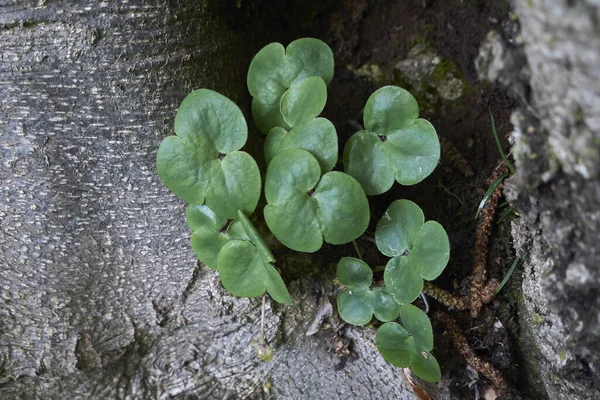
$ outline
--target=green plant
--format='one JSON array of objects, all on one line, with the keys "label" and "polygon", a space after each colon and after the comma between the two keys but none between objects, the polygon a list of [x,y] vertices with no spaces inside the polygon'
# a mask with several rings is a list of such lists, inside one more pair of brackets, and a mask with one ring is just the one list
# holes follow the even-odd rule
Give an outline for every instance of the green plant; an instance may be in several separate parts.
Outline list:
[{"label": "green plant", "polygon": [[363,325],[371,321],[373,314],[379,320],[383,322],[392,321],[399,317],[400,304],[395,301],[385,288],[379,287],[371,289],[373,274],[371,268],[361,260],[355,258],[345,257],[340,260],[337,267],[337,278],[343,288],[338,295],[337,300],[338,311],[341,317],[347,322],[354,325]]},{"label": "green plant", "polygon": [[417,101],[407,90],[394,86],[385,86],[374,92],[367,101],[364,111],[364,121],[366,130],[359,131],[350,138],[344,150],[344,169],[360,182],[368,195],[381,194],[390,189],[395,180],[404,185],[413,185],[420,182],[432,172],[438,163],[440,155],[440,145],[435,129],[427,120],[419,118],[419,109]]},{"label": "green plant", "polygon": [[409,303],[400,307],[400,316],[403,325],[393,322],[387,322],[378,329],[376,336],[377,348],[386,360],[397,367],[406,368],[410,366],[414,373],[423,380],[434,382],[440,381],[441,372],[436,359],[430,352],[433,348],[433,334],[429,317],[422,311]]},{"label": "green plant", "polygon": [[410,303],[418,297],[423,287],[423,280],[432,280],[438,277],[446,266],[449,260],[449,240],[444,228],[436,221],[424,221],[423,211],[414,203],[408,200],[396,200],[389,207],[384,215],[378,223],[376,231],[376,240],[377,246],[382,253],[391,258],[384,271],[384,281],[394,299],[401,304]]},{"label": "green plant", "polygon": [[247,137],[247,126],[241,110],[227,98],[204,88],[190,93],[181,104],[175,119],[175,136],[166,137],[161,144],[157,154],[157,167],[159,175],[167,187],[189,204],[186,214],[187,222],[193,232],[191,239],[192,246],[196,254],[205,265],[218,270],[223,286],[234,295],[248,297],[260,296],[267,291],[275,301],[291,305],[292,300],[282,279],[272,264],[275,260],[271,252],[246,215],[254,212],[260,195],[261,181],[259,169],[254,159],[248,154],[238,150],[245,144]]},{"label": "green plant", "polygon": [[[334,170],[338,156],[337,132],[330,121],[320,116],[327,102],[327,87],[333,76],[333,56],[329,46],[317,39],[306,38],[294,41],[285,49],[279,42],[266,45],[251,62],[247,78],[248,90],[253,97],[252,110],[255,126],[266,135],[264,150],[268,166],[264,184],[266,205],[263,211],[266,226],[281,243],[295,251],[316,252],[324,243],[345,244],[361,236],[368,226],[370,215],[367,194],[379,194],[389,189],[395,180],[406,185],[417,184],[432,172],[439,159],[439,144],[435,130],[427,120],[419,118],[417,101],[404,89],[388,86],[377,90],[368,100],[365,109],[365,130],[357,132],[349,141],[344,152],[344,165],[349,174]],[[292,299],[274,264],[276,259],[251,220],[258,203],[262,185],[260,172],[254,158],[241,150],[247,140],[247,125],[240,109],[223,95],[202,88],[189,94],[181,103],[175,119],[175,134],[162,141],[157,154],[157,172],[167,187],[188,203],[186,219],[191,231],[191,246],[203,264],[218,271],[223,287],[236,296],[247,297],[263,296],[263,319],[266,292],[279,303],[292,304]],[[345,257],[338,264],[338,279],[342,287],[337,301],[340,315],[349,323],[363,326],[374,317],[385,323],[377,332],[377,345],[385,359],[397,366],[411,367],[418,376],[431,381],[440,379],[439,367],[430,352],[434,348],[431,327],[426,314],[409,304],[420,294],[424,280],[435,279],[449,260],[448,236],[437,222],[425,221],[421,209],[409,200],[394,201],[376,227],[376,243],[380,251],[391,258],[384,271],[385,287],[374,286],[372,269],[361,260]],[[272,352],[263,335],[262,322],[260,339],[255,344],[261,359],[270,360]],[[400,317],[402,326],[395,322]]]},{"label": "green plant", "polygon": [[274,127],[290,128],[281,112],[281,100],[284,94],[293,84],[301,81],[308,77],[320,77],[327,85],[332,81],[334,70],[334,63],[333,54],[329,46],[317,39],[309,38],[301,38],[290,43],[286,49],[279,43],[272,43],[264,47],[256,54],[249,67],[247,85],[250,93],[253,97],[252,106],[252,112],[255,124],[261,132],[267,133]]},{"label": "green plant", "polygon": [[313,252],[321,248],[323,240],[333,244],[344,244],[356,239],[366,230],[369,221],[370,213],[367,198],[359,183],[349,175],[335,171],[322,175],[318,160],[308,152],[300,149],[291,149],[278,154],[269,165],[265,183],[265,196],[268,204],[264,209],[265,220],[271,231],[284,244],[295,251]]},{"label": "green plant", "polygon": [[[373,276],[370,268],[360,260],[345,257],[339,262],[337,270],[337,279],[343,287],[338,296],[337,302],[339,315],[347,322],[356,325],[363,325],[369,322],[374,315],[379,320],[386,323],[379,328],[376,337],[377,347],[384,358],[394,365],[406,368],[410,366],[415,374],[424,380],[435,381],[440,380],[440,371],[437,362],[430,352],[433,348],[433,339],[430,322],[426,314],[409,304],[418,297],[423,287],[423,279],[432,280],[441,274],[449,259],[449,242],[446,232],[440,224],[434,221],[425,222],[422,210],[413,202],[406,200],[398,200],[393,202],[378,223],[376,230],[376,244],[380,251],[387,256],[392,257],[385,267],[384,276],[385,287],[370,288]],[[399,315],[402,321],[402,325],[393,322]]]}]

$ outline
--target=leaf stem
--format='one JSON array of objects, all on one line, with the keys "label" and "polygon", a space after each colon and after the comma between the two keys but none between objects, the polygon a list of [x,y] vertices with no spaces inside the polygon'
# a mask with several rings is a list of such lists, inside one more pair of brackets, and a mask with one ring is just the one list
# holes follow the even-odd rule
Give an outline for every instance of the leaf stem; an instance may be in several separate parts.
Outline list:
[{"label": "leaf stem", "polygon": [[354,247],[359,259],[362,261],[364,261],[362,255],[358,246],[355,240],[352,241]]},{"label": "leaf stem", "polygon": [[265,292],[262,297],[261,317],[261,326],[260,335],[261,341],[264,341],[264,322],[265,318],[266,298],[266,292]]}]

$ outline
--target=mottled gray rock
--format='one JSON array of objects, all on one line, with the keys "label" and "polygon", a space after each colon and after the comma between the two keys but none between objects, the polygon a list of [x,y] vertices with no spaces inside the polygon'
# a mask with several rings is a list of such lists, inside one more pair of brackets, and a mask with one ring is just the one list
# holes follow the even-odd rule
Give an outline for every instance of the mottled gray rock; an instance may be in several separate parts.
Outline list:
[{"label": "mottled gray rock", "polygon": [[[481,49],[478,67],[481,74],[510,88],[523,103],[523,107],[513,114],[512,121],[515,127],[513,153],[516,159],[517,173],[507,181],[506,195],[522,216],[513,225],[515,248],[524,261],[523,290],[523,303],[520,310],[522,359],[532,388],[539,390],[538,396],[548,398],[591,399],[600,398],[599,348],[600,342],[600,299],[598,295],[600,284],[598,233],[600,229],[600,184],[599,180],[600,134],[600,32],[598,28],[600,4],[590,1],[516,0],[514,9],[522,27],[520,40],[522,47],[504,46],[498,34],[491,36]],[[523,54],[527,58],[528,68],[521,67]]]},{"label": "mottled gray rock", "polygon": [[[315,277],[291,283],[294,309],[268,303],[266,337],[277,353],[270,364],[260,362],[250,344],[259,334],[260,299],[237,299],[224,292],[214,271],[199,267],[188,241],[190,233],[184,221],[185,206],[159,182],[154,165],[159,141],[171,133],[176,106],[192,88],[210,87],[236,99],[247,110],[249,102],[245,87],[245,72],[253,53],[266,42],[255,43],[261,23],[235,30],[223,19],[228,12],[195,0],[102,2],[88,1],[4,1],[0,12],[0,399],[41,398],[98,399],[169,398],[234,399],[263,397],[304,399],[410,398],[398,370],[386,365],[368,340],[356,345],[357,358],[336,369],[342,359],[331,350],[331,330],[308,337],[304,335],[319,303],[321,281]],[[290,258],[277,264],[291,273],[302,261]],[[329,270],[310,261],[312,270]],[[218,3],[220,7],[234,7],[234,1]]]}]

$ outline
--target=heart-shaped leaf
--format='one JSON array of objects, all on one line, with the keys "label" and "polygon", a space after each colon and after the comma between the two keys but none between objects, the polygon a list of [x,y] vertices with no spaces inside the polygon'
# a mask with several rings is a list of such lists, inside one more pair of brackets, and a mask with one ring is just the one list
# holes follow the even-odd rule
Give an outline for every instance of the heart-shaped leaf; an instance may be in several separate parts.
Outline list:
[{"label": "heart-shaped leaf", "polygon": [[440,147],[435,129],[428,121],[418,118],[419,111],[417,102],[409,92],[396,86],[386,86],[374,92],[368,100],[364,110],[364,120],[366,130],[358,132],[351,137],[344,150],[344,169],[360,182],[368,195],[379,194],[389,190],[395,180],[404,185],[412,185],[421,181],[429,175],[437,165],[440,154]]},{"label": "heart-shaped leaf", "polygon": [[234,221],[227,226],[227,218],[216,215],[207,205],[188,205],[186,213],[186,219],[189,226],[193,232],[191,239],[192,248],[197,256],[204,265],[214,269],[218,269],[218,255],[223,246],[232,240],[249,240],[240,222]]},{"label": "heart-shaped leaf", "polygon": [[337,133],[332,123],[328,120],[324,118],[316,118],[293,127],[289,132],[282,128],[278,127],[273,128],[269,133],[266,139],[264,147],[265,153],[265,158],[268,164],[276,154],[282,151],[295,148],[307,150],[318,160],[322,172],[328,172],[333,169],[337,161],[338,155],[338,146]]},{"label": "heart-shaped leaf", "polygon": [[393,322],[387,322],[380,327],[376,334],[376,344],[379,351],[385,360],[389,362],[393,365],[402,368],[406,368],[410,366],[412,356],[416,351],[414,340],[406,330],[400,324]]},{"label": "heart-shaped leaf", "polygon": [[285,304],[292,304],[292,300],[284,282],[279,274],[269,262],[265,261],[257,248],[249,241],[244,241],[234,240],[227,243],[221,250],[218,257],[219,273],[221,281],[226,290],[236,296],[245,297],[256,297],[262,295],[266,290],[275,301]]},{"label": "heart-shaped leaf", "polygon": [[371,290],[372,296],[372,301],[374,309],[374,315],[379,321],[386,322],[395,320],[398,316],[400,311],[400,304],[397,303],[389,293],[386,288],[378,287]]},{"label": "heart-shaped leaf", "polygon": [[345,287],[339,294],[337,300],[338,311],[342,319],[348,323],[355,325],[363,325],[369,322],[372,318],[374,314],[381,321],[385,322],[393,320],[398,317],[400,307],[389,294],[385,288],[376,288],[372,290],[369,289],[373,277],[371,268],[361,260],[349,257],[344,257],[339,262],[337,268],[337,277],[339,282]]},{"label": "heart-shaped leaf", "polygon": [[374,310],[371,291],[368,289],[347,289],[343,290],[338,294],[337,301],[337,309],[342,319],[348,323],[355,325],[363,325],[368,323],[372,319]]},{"label": "heart-shaped leaf", "polygon": [[261,183],[260,173],[257,164],[249,154],[238,150],[245,144],[247,136],[247,127],[241,110],[227,98],[213,91],[201,89],[189,94],[181,104],[175,119],[175,128],[176,136],[167,137],[160,145],[157,155],[157,169],[160,177],[166,186],[185,201],[191,204],[205,204],[217,214],[230,219],[237,218],[237,209],[249,214],[255,210],[260,195]]},{"label": "heart-shaped leaf", "polygon": [[351,257],[344,257],[338,262],[337,269],[337,278],[342,285],[353,288],[369,288],[372,283],[373,276],[371,268],[362,260]]},{"label": "heart-shaped leaf", "polygon": [[408,304],[400,307],[400,314],[404,327],[394,322],[387,322],[378,329],[376,336],[376,342],[378,349],[386,361],[396,366],[405,368],[410,366],[415,374],[422,379],[431,382],[439,381],[441,373],[438,363],[430,352],[433,348],[433,336],[430,322],[426,314],[414,306]]},{"label": "heart-shaped leaf", "polygon": [[408,257],[399,256],[389,260],[384,271],[384,282],[394,300],[400,304],[408,304],[415,300],[419,295],[423,288],[423,278],[419,275],[419,271],[408,263]]},{"label": "heart-shaped leaf", "polygon": [[385,255],[389,257],[399,256],[408,251],[409,245],[409,238],[414,236],[424,223],[424,214],[420,207],[413,202],[408,200],[395,200],[388,208],[378,223],[376,230],[376,243],[379,250]]},{"label": "heart-shaped leaf", "polygon": [[431,323],[427,315],[422,310],[411,304],[405,304],[400,309],[400,316],[404,327],[411,335],[415,342],[416,349],[419,351],[431,351],[433,348],[433,335]]},{"label": "heart-shaped leaf", "polygon": [[295,82],[299,82],[308,77],[314,76],[322,78],[325,83],[329,84],[333,76],[334,66],[333,54],[328,46],[320,40],[311,38],[303,38],[292,42],[286,49],[279,43],[272,43],[266,46],[258,52],[252,61],[248,70],[247,83],[250,94],[253,96],[252,109],[255,124],[261,132],[267,133],[275,126],[290,128],[281,113],[281,99],[284,94]]},{"label": "heart-shaped leaf", "polygon": [[307,151],[300,149],[290,149],[282,152],[275,156],[269,165],[265,182],[265,196],[268,203],[264,211],[265,219],[270,230],[283,244],[296,251],[313,252],[320,248],[323,240],[333,244],[343,244],[355,239],[365,231],[370,217],[368,202],[360,184],[349,175],[339,172],[329,172],[322,176],[319,164],[316,158]]},{"label": "heart-shaped leaf", "polygon": [[291,127],[303,122],[311,120],[317,117],[323,110],[325,106],[327,98],[327,85],[319,76],[313,76],[304,79],[293,84],[284,94],[281,99],[280,106],[280,110],[285,122]]},{"label": "heart-shaped leaf", "polygon": [[399,304],[411,303],[419,294],[423,286],[423,279],[432,280],[438,277],[446,266],[449,260],[449,242],[447,234],[441,225],[433,220],[425,222],[422,210],[415,204],[408,200],[395,200],[378,223],[375,234],[377,246],[382,253],[393,258],[388,263],[384,272],[384,281],[390,293]]}]

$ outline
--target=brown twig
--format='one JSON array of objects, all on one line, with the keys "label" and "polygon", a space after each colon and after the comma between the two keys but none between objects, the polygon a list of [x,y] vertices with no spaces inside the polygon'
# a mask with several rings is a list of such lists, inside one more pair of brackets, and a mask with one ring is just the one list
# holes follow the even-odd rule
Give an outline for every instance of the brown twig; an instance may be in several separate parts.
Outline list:
[{"label": "brown twig", "polygon": [[474,176],[474,172],[472,168],[466,159],[459,151],[455,145],[449,140],[445,138],[440,136],[439,138],[441,150],[443,155],[450,161],[451,165],[465,176],[470,177]]},{"label": "brown twig", "polygon": [[[495,216],[497,204],[501,196],[503,185],[502,181],[496,188],[480,212],[480,218],[476,226],[475,241],[473,253],[474,260],[472,277],[469,294],[468,296],[456,296],[445,290],[438,287],[430,282],[425,282],[423,292],[432,297],[441,303],[452,309],[465,310],[470,310],[473,317],[477,317],[480,313],[484,305],[488,303],[493,299],[495,290],[499,284],[495,279],[488,282],[487,265],[488,246],[492,228],[492,223]],[[496,168],[488,180],[488,185],[490,185],[497,179],[507,172],[507,166],[503,164]]]},{"label": "brown twig", "polygon": [[491,381],[495,387],[501,390],[507,390],[508,386],[503,376],[493,365],[477,356],[473,350],[469,346],[467,341],[455,319],[448,314],[438,311],[434,315],[434,317],[442,322],[446,328],[445,334],[450,338],[455,347],[463,357],[467,363]]},{"label": "brown twig", "polygon": [[[488,246],[492,228],[492,223],[494,219],[498,202],[501,196],[504,182],[500,182],[480,212],[480,218],[477,224],[475,238],[473,276],[471,282],[470,292],[471,302],[471,315],[478,316],[484,304],[484,299],[493,297],[493,292],[499,283],[492,281],[488,284],[487,265]],[[490,185],[497,179],[507,172],[509,168],[504,164],[496,168],[488,180],[488,185]],[[495,286],[491,290],[492,296],[489,295],[490,289],[490,285]]]}]

